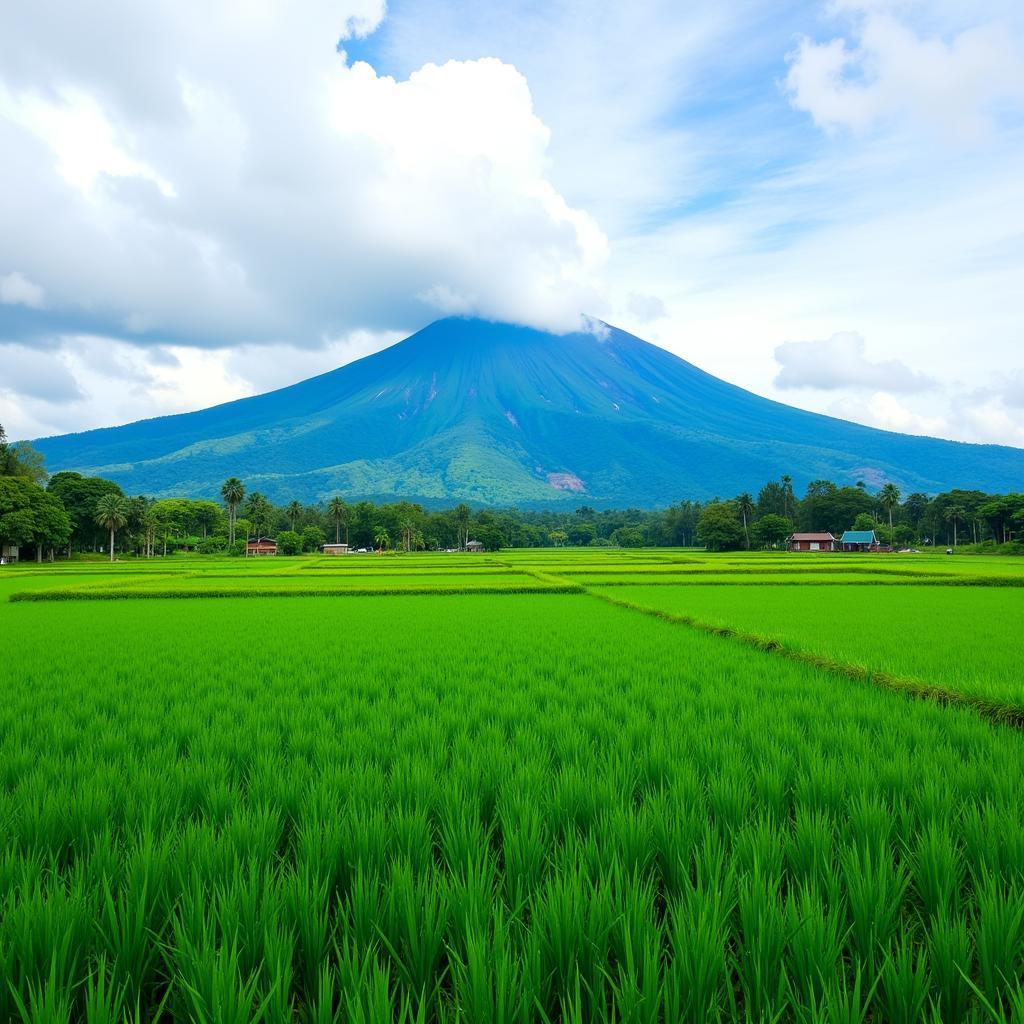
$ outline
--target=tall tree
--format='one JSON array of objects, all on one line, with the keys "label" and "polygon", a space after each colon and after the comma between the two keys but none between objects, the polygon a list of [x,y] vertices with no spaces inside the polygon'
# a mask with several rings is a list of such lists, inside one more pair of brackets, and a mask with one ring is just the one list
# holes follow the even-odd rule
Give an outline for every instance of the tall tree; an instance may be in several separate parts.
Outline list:
[{"label": "tall tree", "polygon": [[237,510],[245,495],[245,487],[238,478],[231,477],[222,485],[221,495],[228,509],[229,517],[229,545],[233,545],[235,540],[235,525],[237,518]]},{"label": "tall tree", "polygon": [[193,519],[201,527],[203,539],[207,538],[209,531],[219,520],[221,512],[218,506],[212,501],[202,500],[193,503]]},{"label": "tall tree", "polygon": [[893,483],[889,482],[882,487],[879,493],[879,499],[882,507],[886,509],[888,513],[889,525],[889,538],[890,544],[892,543],[893,523],[893,510],[899,506],[901,495],[900,491]]},{"label": "tall tree", "polygon": [[792,484],[792,477],[788,475],[782,475],[781,480],[785,501],[785,509],[784,516],[792,520],[795,519],[795,497]]},{"label": "tall tree", "polygon": [[736,503],[742,519],[745,541],[745,546],[749,550],[750,546],[749,521],[755,510],[755,505],[752,497],[747,491],[737,496]]},{"label": "tall tree", "polygon": [[263,536],[269,528],[274,517],[274,508],[267,498],[260,492],[252,492],[246,503],[245,510],[246,516],[251,524],[254,534],[258,537]]},{"label": "tall tree", "polygon": [[742,539],[742,528],[736,502],[711,502],[703,508],[697,524],[697,536],[710,551],[720,551],[740,548]]},{"label": "tall tree", "polygon": [[340,496],[336,496],[330,500],[328,508],[328,513],[336,528],[336,543],[340,544],[341,529],[343,525],[345,529],[345,543],[348,544],[349,537],[348,534],[349,512],[348,506]]},{"label": "tall tree", "polygon": [[115,533],[127,523],[130,510],[127,501],[124,497],[111,494],[107,494],[100,497],[97,502],[94,517],[96,523],[105,529],[109,531],[110,555],[110,561],[114,562]]},{"label": "tall tree", "polygon": [[102,496],[108,494],[123,496],[121,488],[115,482],[99,477],[86,477],[74,472],[64,471],[55,474],[48,483],[47,490],[62,502],[72,520],[72,532],[70,541],[80,549],[95,548],[98,535],[103,536],[97,529],[94,516],[97,501]]},{"label": "tall tree", "polygon": [[957,547],[957,527],[959,522],[963,520],[966,514],[965,508],[960,505],[948,505],[944,512],[944,517],[947,522],[951,521],[953,526],[953,547]]},{"label": "tall tree", "polygon": [[297,530],[297,524],[303,513],[303,508],[300,502],[294,500],[287,505],[285,512],[291,526],[293,532]]},{"label": "tall tree", "polygon": [[453,511],[454,516],[458,532],[458,543],[457,545],[460,550],[465,550],[469,537],[469,528],[471,515],[471,511],[466,504],[460,503]]}]

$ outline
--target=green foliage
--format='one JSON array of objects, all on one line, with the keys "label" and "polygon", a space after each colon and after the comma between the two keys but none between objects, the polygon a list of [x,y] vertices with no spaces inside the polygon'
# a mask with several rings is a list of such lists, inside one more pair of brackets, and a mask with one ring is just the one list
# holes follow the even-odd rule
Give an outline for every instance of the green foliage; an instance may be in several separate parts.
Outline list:
[{"label": "green foliage", "polygon": [[97,477],[86,477],[74,472],[58,472],[51,477],[46,490],[61,501],[70,518],[72,527],[71,543],[80,549],[93,548],[98,539],[102,540],[103,531],[94,521],[95,507],[100,498],[107,494],[124,495],[120,487],[112,481]]},{"label": "green foliage", "polygon": [[793,532],[793,522],[783,516],[769,513],[755,520],[751,528],[751,533],[753,538],[760,547],[779,547]]},{"label": "green foliage", "polygon": [[280,531],[277,537],[278,553],[282,555],[297,555],[302,553],[303,549],[303,538],[297,532],[290,530]]},{"label": "green foliage", "polygon": [[322,545],[326,542],[326,536],[324,532],[320,527],[313,525],[309,525],[304,528],[301,535],[302,545],[302,551],[309,553],[318,551]]},{"label": "green foliage", "polygon": [[721,551],[740,549],[745,539],[737,505],[733,502],[712,502],[704,507],[697,522],[697,539],[701,541],[709,551]]},{"label": "green foliage", "polygon": [[23,546],[35,545],[40,558],[44,547],[60,547],[66,544],[71,534],[71,522],[61,502],[51,494],[45,491],[26,476],[0,476],[0,543]]}]

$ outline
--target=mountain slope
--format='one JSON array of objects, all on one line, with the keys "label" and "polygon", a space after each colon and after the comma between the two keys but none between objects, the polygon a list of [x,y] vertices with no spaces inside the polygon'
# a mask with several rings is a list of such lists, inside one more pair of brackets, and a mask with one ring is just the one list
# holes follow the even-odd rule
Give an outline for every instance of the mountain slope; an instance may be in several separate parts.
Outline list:
[{"label": "mountain slope", "polygon": [[751,489],[786,472],[799,489],[812,479],[894,481],[906,490],[939,491],[956,485],[1004,492],[1024,484],[1024,450],[991,445],[973,445],[885,432],[792,408],[752,394],[712,376],[668,352],[611,327],[603,339],[587,332],[557,337],[526,328],[466,319],[445,319],[379,353],[284,389],[200,411],[35,441],[52,472],[68,468],[113,478],[132,494],[214,496],[225,478],[234,474],[277,501],[344,497],[537,505],[570,501],[601,505],[658,506],[686,497],[707,498]]}]

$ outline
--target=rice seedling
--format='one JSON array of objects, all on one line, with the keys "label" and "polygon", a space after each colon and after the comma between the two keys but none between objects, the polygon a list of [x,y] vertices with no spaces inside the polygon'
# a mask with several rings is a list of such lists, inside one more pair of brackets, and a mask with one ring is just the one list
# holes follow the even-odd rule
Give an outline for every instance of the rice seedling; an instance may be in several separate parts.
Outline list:
[{"label": "rice seedling", "polygon": [[[0,1018],[22,1020],[565,1022],[975,1020],[1019,1017],[1024,951],[1024,736],[961,707],[924,703],[595,599],[577,584],[558,594],[571,554],[509,553],[515,572],[444,575],[443,593],[399,593],[436,575],[397,557],[347,580],[304,559],[273,572],[218,563],[219,580],[198,574],[137,579],[126,571],[86,579],[45,576],[60,591],[160,592],[176,599],[24,601],[0,604],[0,626],[17,640],[17,656],[0,661],[0,965]],[[1016,590],[908,586],[937,615],[984,594],[1015,608]],[[615,563],[640,576],[677,563],[616,553]],[[779,587],[733,588],[733,608]],[[451,593],[494,579],[501,592]],[[736,566],[772,566],[772,559],[735,558]],[[231,591],[231,596],[196,602],[187,596]],[[611,565],[588,552],[576,566]],[[259,596],[272,586],[301,600]]]}]

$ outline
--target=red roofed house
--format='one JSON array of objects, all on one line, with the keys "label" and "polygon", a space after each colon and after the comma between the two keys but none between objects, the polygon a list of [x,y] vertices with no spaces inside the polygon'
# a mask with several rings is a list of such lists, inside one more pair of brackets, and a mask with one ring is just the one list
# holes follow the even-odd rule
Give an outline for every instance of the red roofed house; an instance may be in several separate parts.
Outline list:
[{"label": "red roofed house", "polygon": [[270,538],[262,537],[254,538],[252,537],[247,539],[246,550],[246,556],[276,556],[277,552],[277,545],[276,540]]},{"label": "red roofed house", "polygon": [[837,550],[836,538],[830,533],[795,533],[788,538],[788,550],[793,551],[833,551]]}]

